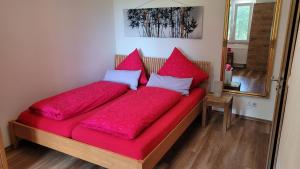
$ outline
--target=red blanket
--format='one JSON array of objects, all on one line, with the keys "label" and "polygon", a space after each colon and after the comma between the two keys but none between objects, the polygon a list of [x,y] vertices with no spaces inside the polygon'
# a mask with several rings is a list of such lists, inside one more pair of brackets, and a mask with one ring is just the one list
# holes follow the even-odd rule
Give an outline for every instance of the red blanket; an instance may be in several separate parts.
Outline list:
[{"label": "red blanket", "polygon": [[81,87],[74,89],[46,99],[40,101],[32,105],[29,109],[34,112],[42,115],[45,117],[56,120],[62,120],[70,118],[82,113],[89,111],[119,96],[128,91],[128,86],[123,84],[101,81],[102,82],[97,82]]},{"label": "red blanket", "polygon": [[86,120],[82,122],[83,126],[93,129],[105,132],[117,136],[127,139],[133,139],[138,136],[141,132],[171,108],[181,99],[182,95],[177,92],[165,89],[152,87],[144,87],[135,92],[128,93],[125,95],[110,103],[109,105],[93,110],[95,114]]}]

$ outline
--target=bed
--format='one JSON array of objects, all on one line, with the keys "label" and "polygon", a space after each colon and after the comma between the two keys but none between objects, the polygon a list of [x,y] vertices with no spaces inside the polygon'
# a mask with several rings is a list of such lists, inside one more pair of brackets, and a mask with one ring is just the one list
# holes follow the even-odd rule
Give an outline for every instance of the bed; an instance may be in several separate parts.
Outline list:
[{"label": "bed", "polygon": [[[93,143],[90,139],[82,137],[84,132],[88,133],[95,136],[94,141],[101,140],[104,136],[110,141],[114,141],[118,145],[117,139],[112,136],[107,136],[98,132],[85,128],[81,126],[77,126],[72,132],[72,138],[70,138],[48,131],[43,130],[15,121],[10,122],[10,128],[11,140],[14,146],[17,146],[19,139],[27,140],[81,159],[110,169],[152,169],[157,163],[172,146],[181,135],[200,113],[203,99],[205,91],[201,91],[197,88],[195,93],[193,90],[190,97],[185,98],[186,101],[177,105],[170,110],[156,122],[138,137],[141,140],[153,139],[155,137],[160,136],[159,139],[154,140],[151,145],[149,141],[139,142],[135,140],[135,142],[129,141],[123,141],[121,144],[128,146],[134,146],[139,145],[136,150],[130,153],[103,146],[104,142]],[[143,57],[143,61],[145,65],[147,73],[156,73],[167,59],[147,57]],[[199,61],[194,61],[194,63],[209,74],[210,66],[209,62]],[[115,60],[116,66],[124,60],[126,56],[116,56]],[[171,125],[165,125],[166,129],[162,132],[157,130],[163,123],[170,124]],[[204,82],[202,88],[207,90],[208,86],[208,82]],[[193,104],[189,99],[194,100]],[[164,120],[170,121],[168,123]],[[197,98],[198,102],[194,99]]]}]

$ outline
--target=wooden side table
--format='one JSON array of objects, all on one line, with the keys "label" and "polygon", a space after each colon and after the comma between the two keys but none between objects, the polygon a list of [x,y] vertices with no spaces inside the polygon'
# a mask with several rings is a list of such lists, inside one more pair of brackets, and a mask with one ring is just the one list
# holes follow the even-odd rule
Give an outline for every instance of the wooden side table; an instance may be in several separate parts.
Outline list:
[{"label": "wooden side table", "polygon": [[206,127],[206,120],[207,112],[211,110],[212,107],[222,108],[224,109],[223,126],[223,132],[226,133],[231,123],[232,109],[233,97],[229,95],[223,95],[220,97],[215,97],[214,95],[210,94],[208,94],[205,98],[203,104],[202,123],[202,127]]},{"label": "wooden side table", "polygon": [[4,145],[3,143],[1,131],[0,132],[0,169],[8,169],[7,159],[5,153]]}]

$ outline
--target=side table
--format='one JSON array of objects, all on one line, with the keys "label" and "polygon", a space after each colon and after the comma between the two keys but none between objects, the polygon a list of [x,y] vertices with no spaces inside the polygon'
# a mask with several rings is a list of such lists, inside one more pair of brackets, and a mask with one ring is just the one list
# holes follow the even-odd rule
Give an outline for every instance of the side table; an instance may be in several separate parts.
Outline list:
[{"label": "side table", "polygon": [[206,127],[206,123],[207,113],[209,109],[210,111],[212,107],[222,108],[224,109],[223,124],[223,132],[226,133],[231,123],[232,109],[233,97],[229,95],[224,95],[224,93],[221,97],[217,97],[211,94],[208,94],[205,98],[203,104],[202,123],[202,127]]}]

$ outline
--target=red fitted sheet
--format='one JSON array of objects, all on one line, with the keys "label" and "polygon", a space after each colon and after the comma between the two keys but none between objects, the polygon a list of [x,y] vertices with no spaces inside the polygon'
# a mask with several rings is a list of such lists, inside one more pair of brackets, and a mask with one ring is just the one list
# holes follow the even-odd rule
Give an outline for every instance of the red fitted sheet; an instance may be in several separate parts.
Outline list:
[{"label": "red fitted sheet", "polygon": [[17,121],[23,124],[36,128],[49,132],[62,136],[67,137],[71,137],[72,130],[83,120],[89,117],[91,114],[90,112],[86,113],[64,120],[60,120],[60,121],[47,118],[42,116],[35,113],[33,113],[28,110],[23,112],[22,112]]},{"label": "red fitted sheet", "polygon": [[132,140],[123,139],[106,133],[91,129],[89,129],[81,125],[79,125],[73,130],[72,134],[72,138],[75,140],[95,146],[101,148],[120,154],[133,158],[138,160],[143,159],[164,139],[170,131],[176,127],[179,123],[192,109],[205,95],[205,90],[197,88],[192,91],[189,96],[184,96],[179,103],[166,113],[136,138]]}]

